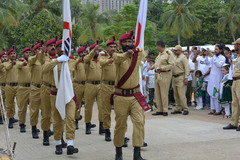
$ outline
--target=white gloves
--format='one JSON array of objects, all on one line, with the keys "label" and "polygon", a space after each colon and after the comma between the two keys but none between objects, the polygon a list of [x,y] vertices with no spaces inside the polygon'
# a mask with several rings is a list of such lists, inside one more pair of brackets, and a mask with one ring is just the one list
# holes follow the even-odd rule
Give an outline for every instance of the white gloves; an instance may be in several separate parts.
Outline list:
[{"label": "white gloves", "polygon": [[57,58],[58,62],[67,62],[69,59],[70,58],[66,55],[61,55],[61,56]]}]

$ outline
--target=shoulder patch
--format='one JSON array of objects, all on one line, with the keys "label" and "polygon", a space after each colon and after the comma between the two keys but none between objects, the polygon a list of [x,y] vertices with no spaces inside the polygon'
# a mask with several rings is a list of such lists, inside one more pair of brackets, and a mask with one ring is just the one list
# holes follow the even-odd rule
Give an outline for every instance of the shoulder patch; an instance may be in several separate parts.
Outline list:
[{"label": "shoulder patch", "polygon": [[169,55],[170,55],[170,53],[167,49],[166,53]]},{"label": "shoulder patch", "polygon": [[101,56],[107,56],[108,54],[106,52],[102,51],[100,53]]},{"label": "shoulder patch", "polygon": [[72,55],[68,57],[71,59],[72,59],[76,60],[77,58],[77,56],[72,56]]}]

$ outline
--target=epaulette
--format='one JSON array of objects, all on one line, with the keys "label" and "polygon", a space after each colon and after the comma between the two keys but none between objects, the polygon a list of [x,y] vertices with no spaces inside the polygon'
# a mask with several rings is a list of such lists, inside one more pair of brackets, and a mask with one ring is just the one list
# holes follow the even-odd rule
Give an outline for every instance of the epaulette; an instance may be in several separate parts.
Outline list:
[{"label": "epaulette", "polygon": [[73,59],[76,60],[77,58],[77,56],[75,56],[71,55],[70,57],[69,55],[69,59]]},{"label": "epaulette", "polygon": [[25,60],[21,58],[17,59],[20,61],[24,61]]},{"label": "epaulette", "polygon": [[106,52],[102,51],[100,53],[101,56],[107,56],[108,54]]},{"label": "epaulette", "polygon": [[56,56],[49,56],[50,59],[57,58],[59,57]]},{"label": "epaulette", "polygon": [[170,55],[170,52],[168,51],[165,52],[169,55]]}]

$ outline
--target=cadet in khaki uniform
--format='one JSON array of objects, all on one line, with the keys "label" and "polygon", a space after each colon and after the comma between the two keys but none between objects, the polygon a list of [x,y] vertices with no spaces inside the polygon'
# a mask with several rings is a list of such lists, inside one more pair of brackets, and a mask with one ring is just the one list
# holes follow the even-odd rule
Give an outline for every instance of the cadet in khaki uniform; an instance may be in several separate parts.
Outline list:
[{"label": "cadet in khaki uniform", "polygon": [[229,73],[230,75],[233,70],[233,77],[232,94],[232,114],[231,121],[229,125],[225,127],[222,128],[225,129],[235,129],[238,131],[240,131],[240,124],[238,127],[239,122],[240,106],[240,38],[239,38],[234,42],[233,42],[235,50],[236,52],[237,50],[238,54],[235,64],[234,62],[232,65]]},{"label": "cadet in khaki uniform", "polygon": [[44,44],[44,42],[42,39],[41,42],[36,45],[33,50],[33,51],[35,54],[34,56],[30,56],[29,59],[29,64],[31,71],[31,78],[30,97],[29,96],[30,103],[29,107],[30,111],[30,123],[32,127],[32,138],[36,138],[35,139],[39,138],[37,130],[37,127],[36,127],[38,123],[39,111],[41,104],[40,90],[42,82],[42,68],[41,64],[38,59],[39,52],[41,52]]},{"label": "cadet in khaki uniform", "polygon": [[84,96],[85,84],[86,79],[85,66],[83,59],[84,57],[84,52],[86,51],[87,45],[84,46],[86,47],[81,47],[78,49],[78,53],[79,57],[75,62],[73,66],[74,71],[74,75],[73,86],[77,99],[78,104],[79,106],[79,110],[76,109],[75,115],[76,123],[76,129],[78,129],[78,120],[82,118],[80,118],[81,106],[82,100]]},{"label": "cadet in khaki uniform", "polygon": [[[0,85],[2,96],[4,107],[6,107],[5,102],[5,94],[6,78],[6,70],[4,65],[8,60],[7,54],[6,53],[4,48],[3,50],[4,52],[0,54],[1,61],[0,62],[1,62],[0,65]],[[2,113],[0,110],[0,124],[3,124],[3,120]],[[0,98],[0,104],[1,102],[0,106],[2,106],[2,103]]]},{"label": "cadet in khaki uniform", "polygon": [[[115,159],[122,160],[122,147],[124,143],[124,137],[126,129],[128,114],[131,117],[133,125],[133,133],[132,140],[133,138],[134,156],[134,160],[138,160],[142,159],[140,152],[140,148],[144,143],[144,134],[145,117],[144,112],[140,104],[137,99],[134,95],[135,93],[140,92],[139,83],[139,66],[141,65],[141,61],[146,55],[144,51],[139,51],[137,56],[136,61],[137,61],[135,66],[132,70],[132,74],[128,78],[123,81],[125,81],[120,87],[115,89],[115,94],[113,98],[114,102],[114,109],[116,116],[115,118],[116,124],[114,132],[114,144],[116,148],[116,155]],[[118,86],[122,78],[125,74],[129,68],[132,62],[133,54],[137,54],[133,52],[134,44],[133,39],[134,35],[132,30],[131,33],[127,33],[121,36],[119,40],[123,50],[126,53],[119,53],[115,52],[113,55],[114,62],[116,66],[116,77],[115,84]]]},{"label": "cadet in khaki uniform", "polygon": [[149,69],[155,69],[156,74],[155,75],[155,82],[154,80],[155,86],[155,96],[157,107],[157,112],[152,114],[153,115],[159,115],[168,116],[168,95],[171,81],[172,77],[172,69],[174,65],[174,57],[173,53],[169,50],[165,48],[165,45],[163,41],[159,40],[158,40],[156,44],[159,54],[156,59],[155,62],[155,64]]},{"label": "cadet in khaki uniform", "polygon": [[101,105],[100,88],[101,72],[101,68],[99,60],[98,61],[99,48],[96,48],[94,47],[98,45],[98,40],[97,43],[90,46],[89,51],[90,49],[90,53],[84,57],[84,61],[86,70],[86,76],[85,93],[84,98],[85,96],[85,116],[86,130],[86,134],[91,134],[91,124],[92,114],[93,104],[96,97],[97,100],[98,109],[99,129],[99,134],[104,133],[104,130],[102,124],[103,120],[102,115],[102,109]]},{"label": "cadet in khaki uniform", "polygon": [[15,102],[14,100],[17,94],[17,88],[18,88],[17,84],[18,76],[17,72],[18,70],[16,64],[16,53],[15,46],[13,46],[7,53],[9,57],[10,61],[5,63],[6,75],[6,88],[5,86],[6,106],[7,118],[9,119],[9,123],[8,128],[13,128],[13,123],[18,122],[18,120],[14,118],[15,112]]},{"label": "cadet in khaki uniform", "polygon": [[28,60],[28,58],[31,53],[31,49],[29,46],[22,51],[23,55],[23,59],[19,59],[16,64],[18,69],[18,83],[17,98],[17,102],[19,110],[18,111],[19,121],[20,131],[21,133],[26,132],[25,127],[26,118],[27,106],[29,102],[30,85],[31,81],[31,74],[29,65]]},{"label": "cadet in khaki uniform", "polygon": [[189,114],[188,108],[187,106],[186,93],[188,81],[188,77],[190,73],[190,71],[189,64],[187,59],[182,53],[182,49],[180,45],[176,45],[174,49],[175,59],[175,64],[172,71],[173,78],[172,85],[173,83],[174,97],[176,104],[176,110],[170,113],[173,114],[181,114],[183,109],[183,115],[185,115]]},{"label": "cadet in khaki uniform", "polygon": [[113,55],[116,50],[116,44],[115,35],[112,40],[109,40],[106,46],[107,46],[107,53],[103,51],[101,52],[100,53],[99,59],[101,67],[102,67],[102,81],[100,93],[102,102],[103,118],[103,127],[105,130],[105,141],[111,141],[111,135],[110,131],[111,123],[111,114],[112,106],[110,102],[111,94],[113,94],[114,90],[115,81],[116,75],[116,70],[115,65],[113,62]]},{"label": "cadet in khaki uniform", "polygon": [[[61,55],[61,56],[54,60],[49,63],[45,63],[47,64],[43,67],[43,73],[49,73],[49,76],[51,80],[51,88],[50,101],[52,109],[53,115],[53,124],[54,138],[56,142],[56,149],[55,153],[58,154],[62,154],[62,148],[63,146],[62,141],[62,137],[64,129],[64,121],[60,115],[58,110],[56,107],[56,102],[57,88],[59,83],[62,64],[62,63],[59,62],[65,62],[69,60],[69,59],[70,58],[65,55]],[[66,137],[68,141],[67,148],[67,155],[75,153],[79,152],[78,151],[78,149],[73,147],[73,141],[75,138],[75,110],[76,106],[73,100],[73,98],[66,106]],[[60,40],[56,43],[56,47],[61,46],[62,42],[62,40]],[[57,74],[57,77],[53,76]],[[59,55],[62,53],[58,53]]]},{"label": "cadet in khaki uniform", "polygon": [[[43,72],[42,70],[42,83],[40,91],[41,101],[42,116],[41,123],[41,127],[43,131],[43,145],[48,146],[49,144],[49,139],[50,133],[49,135],[50,125],[50,119],[52,115],[51,113],[52,110],[50,102],[51,83],[52,81],[50,74],[50,72]],[[39,53],[38,58],[41,64],[42,64],[42,68],[53,60],[57,58],[56,53],[55,45],[57,40],[57,37],[54,38],[56,39],[51,39],[46,42],[47,50],[47,55],[46,57],[44,52]]]}]

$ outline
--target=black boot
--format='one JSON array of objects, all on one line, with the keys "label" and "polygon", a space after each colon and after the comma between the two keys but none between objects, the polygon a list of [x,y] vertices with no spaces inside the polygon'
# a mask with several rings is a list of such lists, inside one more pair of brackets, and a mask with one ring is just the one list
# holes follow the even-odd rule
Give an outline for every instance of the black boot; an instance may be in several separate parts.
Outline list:
[{"label": "black boot", "polygon": [[109,129],[106,129],[105,132],[105,141],[111,141],[111,133]]},{"label": "black boot", "polygon": [[49,138],[52,134],[53,136],[53,131],[51,131],[50,129],[47,131]]},{"label": "black boot", "polygon": [[128,147],[128,142],[129,140],[126,136],[124,139],[124,143],[122,147]]},{"label": "black boot", "polygon": [[116,151],[115,160],[122,160],[122,147],[116,147]]},{"label": "black boot", "polygon": [[25,133],[26,132],[25,128],[26,126],[27,125],[23,124],[18,125],[20,126],[20,131],[21,133]]},{"label": "black boot", "polygon": [[36,126],[32,126],[32,138],[37,139],[39,138]]},{"label": "black boot", "polygon": [[56,149],[55,154],[59,155],[62,154],[62,145],[56,145]]},{"label": "black boot", "polygon": [[67,149],[67,155],[72,155],[74,153],[78,153],[78,148],[74,148],[74,146],[68,146]]},{"label": "black boot", "polygon": [[45,146],[49,146],[49,138],[48,131],[43,131],[43,145]]},{"label": "black boot", "polygon": [[61,139],[62,147],[62,148],[66,148],[67,147],[67,143],[65,142],[63,138]]},{"label": "black boot", "polygon": [[86,123],[86,134],[91,134],[91,123]]},{"label": "black boot", "polygon": [[12,119],[12,123],[14,123],[18,122],[18,119],[16,119],[13,117]]},{"label": "black boot", "polygon": [[141,156],[141,154],[140,147],[135,147],[134,150],[134,160],[144,160]]},{"label": "black boot", "polygon": [[105,133],[105,131],[103,127],[103,122],[100,122],[99,125],[99,134],[101,134]]},{"label": "black boot", "polygon": [[0,124],[3,124],[3,119],[1,115],[0,118]]},{"label": "black boot", "polygon": [[13,118],[10,118],[9,121],[8,128],[11,128],[9,129],[13,128]]},{"label": "black boot", "polygon": [[78,124],[78,120],[77,119],[75,120],[76,126],[76,130],[80,129],[79,128]]},{"label": "black boot", "polygon": [[91,124],[91,121],[90,124],[90,128],[95,128],[96,126],[96,124]]}]

